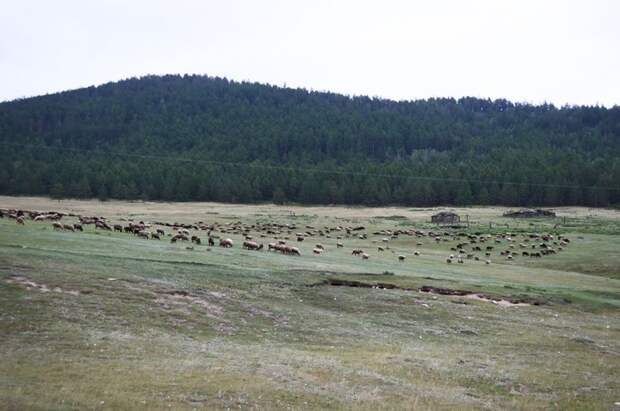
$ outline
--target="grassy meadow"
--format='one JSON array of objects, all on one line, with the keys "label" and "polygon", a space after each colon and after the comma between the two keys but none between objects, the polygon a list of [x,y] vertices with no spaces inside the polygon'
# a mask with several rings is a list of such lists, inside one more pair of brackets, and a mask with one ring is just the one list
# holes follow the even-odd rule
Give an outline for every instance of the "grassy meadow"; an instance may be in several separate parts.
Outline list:
[{"label": "grassy meadow", "polygon": [[[620,211],[579,208],[558,208],[558,218],[517,220],[500,217],[505,209],[497,207],[455,208],[456,212],[469,217],[469,227],[458,229],[438,228],[428,221],[438,209],[316,207],[198,203],[103,202],[0,197],[0,208],[19,208],[104,216],[112,223],[126,223],[122,219],[190,223],[273,222],[296,225],[289,242],[301,249],[301,257],[241,249],[242,235],[224,234],[235,241],[234,248],[207,247],[205,231],[192,232],[202,238],[202,245],[140,239],[130,234],[98,230],[88,224],[81,233],[53,230],[51,222],[25,221],[24,227],[7,218],[0,219],[0,410],[162,409],[342,409],[347,410],[448,409],[582,410],[620,409],[620,262]],[[398,236],[383,253],[376,250],[385,236],[374,232],[396,229],[490,234],[557,233],[571,239],[564,251],[537,259],[516,255],[511,261],[500,255],[498,243],[488,263],[472,260],[449,264],[445,261],[457,241],[436,241],[428,237]],[[311,237],[297,244],[294,233],[312,227],[365,225],[368,238]],[[524,301],[528,304],[500,304],[481,299],[418,292],[424,286],[466,290],[493,298]],[[327,280],[356,281],[367,285],[388,284],[395,288],[332,286]],[[367,261],[350,254],[357,247],[371,255]],[[326,246],[321,256],[311,253],[316,242]],[[275,240],[253,233],[254,239],[265,244]],[[77,222],[76,218],[66,217],[61,222]]]}]

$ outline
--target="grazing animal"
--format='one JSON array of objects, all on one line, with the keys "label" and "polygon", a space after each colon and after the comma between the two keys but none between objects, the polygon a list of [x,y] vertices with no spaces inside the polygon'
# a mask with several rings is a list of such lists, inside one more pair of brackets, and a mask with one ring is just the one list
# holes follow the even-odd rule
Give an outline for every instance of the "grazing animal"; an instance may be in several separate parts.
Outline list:
[{"label": "grazing animal", "polygon": [[263,248],[263,244],[259,244],[253,241],[247,240],[245,241],[244,241],[242,246],[244,249],[251,250],[260,250]]},{"label": "grazing animal", "polygon": [[53,224],[53,228],[56,230],[62,230],[63,228],[62,224],[57,222],[54,222]]},{"label": "grazing animal", "polygon": [[301,255],[300,250],[296,247],[286,246],[286,254],[299,255],[299,256]]},{"label": "grazing animal", "polygon": [[215,241],[214,241],[213,237],[209,236],[208,239],[208,244],[209,246],[213,246],[215,245]]},{"label": "grazing animal", "polygon": [[117,224],[113,226],[114,231],[123,232],[123,227],[120,225]]},{"label": "grazing animal", "polygon": [[177,234],[171,238],[171,243],[174,243],[178,241],[178,240],[185,241],[189,241],[189,238],[186,236],[182,234]]},{"label": "grazing animal", "polygon": [[112,227],[102,220],[97,220],[95,223],[95,227],[101,229],[112,231]]},{"label": "grazing animal", "polygon": [[339,248],[343,248],[344,247],[343,243],[339,242],[338,241],[336,245],[338,249]]},{"label": "grazing animal", "polygon": [[398,258],[399,262],[403,262],[405,260],[405,256],[403,255],[399,255]]},{"label": "grazing animal", "polygon": [[152,232],[150,233],[151,239],[155,239],[159,240],[161,239],[158,233],[154,233]]},{"label": "grazing animal", "polygon": [[314,254],[319,255],[323,252],[323,250],[318,248],[314,248],[313,251]]},{"label": "grazing animal", "polygon": [[219,245],[220,247],[229,248],[233,247],[234,243],[232,239],[228,238],[224,239],[220,239]]},{"label": "grazing animal", "polygon": [[370,256],[366,253],[362,253],[362,259],[367,260],[368,260]]},{"label": "grazing animal", "polygon": [[74,229],[79,231],[83,231],[83,229],[82,225],[78,223],[74,223],[73,225]]},{"label": "grazing animal", "polygon": [[352,251],[352,255],[360,256],[365,253],[360,249],[355,249]]}]

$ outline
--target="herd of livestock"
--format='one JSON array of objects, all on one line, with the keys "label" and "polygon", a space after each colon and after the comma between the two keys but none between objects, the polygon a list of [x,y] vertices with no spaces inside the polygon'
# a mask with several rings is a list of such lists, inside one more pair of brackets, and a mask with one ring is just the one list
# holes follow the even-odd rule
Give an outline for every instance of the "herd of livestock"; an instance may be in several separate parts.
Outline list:
[{"label": "herd of livestock", "polygon": [[[201,246],[203,239],[196,233],[205,232],[207,246],[234,247],[234,241],[227,235],[238,235],[243,238],[242,247],[248,250],[263,250],[265,246],[254,237],[274,239],[267,244],[267,250],[288,255],[302,255],[299,247],[291,245],[289,241],[300,243],[311,238],[335,238],[337,248],[343,248],[345,239],[366,240],[380,253],[390,250],[390,243],[403,235],[417,238],[416,246],[422,246],[424,237],[438,244],[449,241],[451,254],[445,259],[448,264],[455,262],[463,263],[467,260],[483,260],[490,265],[492,252],[510,261],[518,257],[538,258],[563,251],[570,243],[569,239],[559,234],[513,233],[506,232],[495,234],[472,233],[410,229],[381,230],[371,233],[377,238],[369,240],[365,226],[326,226],[318,228],[307,224],[302,230],[294,224],[282,224],[270,222],[247,224],[240,222],[232,222],[224,224],[199,222],[192,224],[157,222],[147,223],[142,221],[136,222],[125,219],[122,224],[111,224],[105,217],[88,216],[52,211],[45,212],[13,209],[0,209],[0,217],[14,219],[17,224],[24,225],[26,220],[37,221],[51,221],[53,229],[73,232],[84,230],[84,226],[91,225],[96,229],[131,234],[143,239],[161,240],[168,237],[171,243],[186,242]],[[370,253],[360,248],[354,248],[351,254],[366,260],[370,258]],[[325,252],[325,245],[316,242],[312,250],[313,254],[319,255]],[[73,223],[62,223],[63,218],[78,219]],[[405,261],[406,255],[397,255],[399,261]],[[419,256],[421,251],[413,250],[413,256]]]}]

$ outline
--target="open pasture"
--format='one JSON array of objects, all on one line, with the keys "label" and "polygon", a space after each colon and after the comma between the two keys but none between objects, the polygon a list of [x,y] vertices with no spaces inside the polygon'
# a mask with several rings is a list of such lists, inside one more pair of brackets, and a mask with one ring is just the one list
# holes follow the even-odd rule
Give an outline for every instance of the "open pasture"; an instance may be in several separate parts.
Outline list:
[{"label": "open pasture", "polygon": [[[455,208],[456,213],[469,216],[469,227],[453,228],[432,225],[429,217],[439,209],[312,207],[194,203],[102,202],[0,197],[0,208],[70,213],[57,222],[73,226],[79,222],[77,215],[104,217],[111,230],[84,223],[82,232],[53,227],[54,221],[35,221],[25,216],[23,225],[8,217],[0,219],[0,405],[6,409],[325,409],[399,409],[406,408],[485,409],[613,409],[620,400],[620,211],[561,207],[554,219],[514,220],[501,217],[505,209],[497,207]],[[113,229],[146,222],[143,232],[163,231],[160,241]],[[299,249],[300,255],[267,250],[280,241]],[[170,240],[184,229],[201,241]],[[260,251],[241,247],[247,237],[264,246]],[[232,239],[233,247],[219,247],[219,239]],[[358,249],[369,258],[351,254]]]}]

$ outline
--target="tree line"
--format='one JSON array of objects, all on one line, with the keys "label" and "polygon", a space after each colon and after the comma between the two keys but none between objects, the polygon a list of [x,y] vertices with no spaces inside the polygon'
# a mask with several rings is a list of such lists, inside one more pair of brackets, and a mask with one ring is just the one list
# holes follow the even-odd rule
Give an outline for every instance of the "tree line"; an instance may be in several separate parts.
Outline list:
[{"label": "tree line", "polygon": [[261,202],[321,204],[409,205],[414,206],[489,204],[558,206],[565,205],[610,206],[620,202],[620,108],[516,104],[508,101],[471,98],[453,99],[449,98],[399,102],[375,98],[347,96],[201,76],[170,76],[135,78],[114,83],[0,104],[0,193],[14,195],[48,195],[56,197],[182,201]]}]

